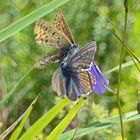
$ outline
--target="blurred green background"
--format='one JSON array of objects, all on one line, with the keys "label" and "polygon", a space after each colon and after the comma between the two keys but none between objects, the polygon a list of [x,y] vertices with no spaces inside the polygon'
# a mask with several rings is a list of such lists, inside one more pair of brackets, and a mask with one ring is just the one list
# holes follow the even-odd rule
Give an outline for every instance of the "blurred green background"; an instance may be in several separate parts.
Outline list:
[{"label": "blurred green background", "polygon": [[[116,91],[117,87],[118,71],[113,72],[106,75],[105,72],[119,65],[121,45],[118,40],[108,28],[110,24],[107,19],[108,18],[113,22],[114,26],[118,29],[120,33],[123,33],[124,23],[124,17],[125,15],[123,1],[119,0],[115,1],[104,0],[71,0],[71,1],[60,7],[65,17],[68,22],[76,42],[81,46],[94,39],[97,43],[97,51],[95,60],[102,71],[109,80],[111,88]],[[15,94],[10,99],[1,112],[0,121],[1,119],[1,130],[5,130],[10,125],[25,111],[35,97],[39,94],[39,99],[36,104],[28,122],[31,124],[39,118],[53,106],[59,102],[64,97],[58,97],[55,92],[52,91],[51,84],[51,78],[54,71],[58,68],[58,64],[52,64],[42,70],[34,69],[24,80],[17,89]],[[36,23],[34,23],[4,41],[0,45],[0,97],[3,98],[7,93],[34,64],[47,53],[54,50],[48,46],[38,46],[35,41],[34,28]],[[73,121],[68,127],[68,130],[75,127],[78,121],[76,120],[80,120],[80,126],[83,127],[95,121],[118,114],[117,103],[116,97],[110,92],[107,91],[102,95],[91,94],[87,100],[85,106],[80,111]],[[11,24],[15,21],[35,10],[45,4],[50,2],[50,0],[40,0],[42,1],[34,0],[33,1],[27,0],[0,0],[0,30],[1,30]],[[122,113],[136,110],[137,100],[136,94],[140,88],[140,74],[134,65],[122,70],[120,90]],[[135,0],[133,1],[128,1],[128,10],[127,32],[126,41],[129,48],[138,56],[140,56],[140,51],[139,47],[140,41],[140,0]],[[116,126],[98,132],[85,136],[80,139],[86,140],[90,139],[101,140],[120,138],[120,127]],[[129,140],[140,139],[140,129],[139,120],[125,124],[124,125],[125,137]],[[68,113],[70,107],[67,107],[44,131],[43,135],[47,135],[60,121],[63,117],[63,115]],[[55,15],[55,10],[43,18],[51,22]],[[123,63],[128,62],[131,60],[128,54],[126,52],[125,54]]]}]

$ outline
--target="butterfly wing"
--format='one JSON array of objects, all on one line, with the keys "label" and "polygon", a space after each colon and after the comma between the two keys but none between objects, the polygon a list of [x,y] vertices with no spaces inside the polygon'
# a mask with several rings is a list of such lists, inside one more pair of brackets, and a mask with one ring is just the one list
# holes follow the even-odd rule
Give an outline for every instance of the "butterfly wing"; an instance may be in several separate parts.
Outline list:
[{"label": "butterfly wing", "polygon": [[92,92],[93,89],[92,84],[95,84],[96,82],[95,78],[86,70],[89,68],[92,61],[94,57],[96,50],[96,42],[92,41],[93,42],[88,43],[75,54],[73,56],[67,64],[71,71],[72,71],[71,75],[71,79],[73,82],[75,86],[75,90],[76,90],[81,94],[89,93]]},{"label": "butterfly wing", "polygon": [[63,78],[60,72],[60,69],[57,69],[54,73],[52,77],[52,89],[58,94],[56,95],[60,95],[59,96],[65,93],[64,83]]},{"label": "butterfly wing", "polygon": [[65,48],[66,49],[62,48],[64,49],[59,49],[54,51],[47,54],[40,60],[36,63],[36,67],[40,69],[41,69],[48,65],[49,64],[50,64],[54,63],[59,62],[63,59],[65,58],[67,53],[65,53],[69,50]]},{"label": "butterfly wing", "polygon": [[64,17],[60,9],[58,9],[56,13],[55,20],[54,18],[53,26],[55,27],[62,32],[68,37],[72,44],[73,43],[75,42],[70,30],[70,29],[67,22]]},{"label": "butterfly wing", "polygon": [[80,49],[79,50],[77,53],[75,53],[68,63],[69,67],[73,67],[70,69],[73,69],[73,71],[81,71],[83,69],[87,69],[89,68],[91,63],[94,58],[96,51],[96,43],[95,41],[91,41],[91,42],[86,44],[85,46]]},{"label": "butterfly wing", "polygon": [[80,94],[87,94],[92,92],[93,90],[93,86],[92,85],[96,83],[96,81],[94,77],[90,74],[89,73],[88,71],[82,71],[77,74],[74,74],[73,78],[72,79],[75,85],[75,87]]},{"label": "butterfly wing", "polygon": [[46,20],[43,19],[39,19],[41,20],[37,21],[35,28],[35,30],[34,31],[37,36],[36,37],[36,42],[40,45],[49,45],[53,46],[57,48],[63,48],[67,47],[71,45],[71,43],[67,37],[66,37],[64,33],[63,33],[53,26],[49,24]]},{"label": "butterfly wing", "polygon": [[[73,74],[73,78],[72,76],[70,83],[68,83],[69,85],[69,90],[70,88],[69,92],[66,92],[67,93],[67,97],[71,100],[74,101],[78,100],[76,99],[81,96],[81,95],[86,93],[87,94],[93,91],[93,89],[92,84],[96,82],[94,77],[93,77],[86,71],[82,72],[78,73],[80,74]],[[67,87],[66,86],[66,91],[67,91]]]},{"label": "butterfly wing", "polygon": [[[53,91],[55,91],[56,92],[58,96],[63,95],[65,94],[68,89],[70,93],[69,96],[70,94],[69,98],[74,101],[77,99],[77,95],[72,92],[74,89],[75,91],[74,85],[70,79],[64,81],[64,79],[61,74],[60,71],[60,69],[57,69],[54,73],[52,77],[52,87]],[[68,87],[66,89],[63,87]]]}]

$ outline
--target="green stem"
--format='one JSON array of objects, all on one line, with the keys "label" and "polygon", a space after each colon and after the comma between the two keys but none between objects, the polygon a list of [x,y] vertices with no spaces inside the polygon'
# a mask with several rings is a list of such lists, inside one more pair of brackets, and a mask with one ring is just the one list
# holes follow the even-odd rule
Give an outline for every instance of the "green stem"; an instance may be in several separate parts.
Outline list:
[{"label": "green stem", "polygon": [[77,132],[80,125],[80,122],[78,122],[77,126],[71,139],[72,140],[74,140]]},{"label": "green stem", "polygon": [[[118,79],[117,94],[117,100],[119,113],[120,121],[121,130],[122,140],[124,140],[124,133],[123,124],[122,113],[121,109],[120,96],[120,88],[121,74],[121,68],[124,55],[124,46],[122,43],[121,50],[120,61],[119,68]],[[125,42],[126,31],[127,25],[127,21],[128,7],[127,8],[128,4],[128,1],[126,0],[124,0],[125,14],[125,20],[124,27],[123,38],[123,42]]]},{"label": "green stem", "polygon": [[126,48],[126,49],[130,55],[130,56],[134,57],[136,61],[140,64],[140,61],[135,55],[127,46],[123,41],[124,40],[120,40],[122,39],[114,32],[113,33],[118,39],[122,44],[122,46]]},{"label": "green stem", "polygon": [[113,32],[113,33],[116,37],[122,44],[122,45],[127,51],[135,65],[138,70],[139,72],[140,70],[140,69],[136,62],[135,63],[135,59],[140,65],[140,61],[135,55],[127,46],[123,41],[121,38],[120,34],[117,29],[113,24],[111,20],[107,17],[105,18],[109,21],[113,28],[114,29],[110,31]]}]

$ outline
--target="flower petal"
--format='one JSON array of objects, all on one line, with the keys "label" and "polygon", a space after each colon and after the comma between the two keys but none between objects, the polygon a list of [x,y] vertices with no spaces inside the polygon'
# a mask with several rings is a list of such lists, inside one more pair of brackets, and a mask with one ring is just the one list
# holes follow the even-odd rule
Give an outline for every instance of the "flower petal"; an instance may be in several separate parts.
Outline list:
[{"label": "flower petal", "polygon": [[98,67],[95,62],[91,63],[91,66],[89,70],[87,71],[95,78],[96,82],[97,83],[93,84],[93,92],[98,93],[96,94],[101,94],[105,92],[106,88],[107,85],[108,87],[109,83],[109,82],[106,78],[102,73]]}]

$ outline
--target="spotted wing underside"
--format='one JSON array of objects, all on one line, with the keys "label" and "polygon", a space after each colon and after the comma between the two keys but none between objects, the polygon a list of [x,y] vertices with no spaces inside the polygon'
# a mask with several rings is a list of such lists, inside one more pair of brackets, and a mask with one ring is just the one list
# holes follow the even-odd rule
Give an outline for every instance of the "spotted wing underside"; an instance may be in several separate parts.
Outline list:
[{"label": "spotted wing underside", "polygon": [[71,43],[64,33],[60,31],[52,25],[49,24],[46,20],[42,19],[38,20],[40,21],[37,21],[34,32],[35,32],[36,36],[36,42],[40,45],[48,45],[53,46],[57,48],[62,48],[69,47]]},{"label": "spotted wing underside", "polygon": [[55,20],[54,18],[53,26],[57,28],[57,29],[65,34],[71,42],[72,43],[74,43],[75,42],[69,27],[67,22],[64,17],[60,9],[58,9],[56,13]]}]

